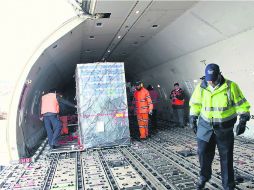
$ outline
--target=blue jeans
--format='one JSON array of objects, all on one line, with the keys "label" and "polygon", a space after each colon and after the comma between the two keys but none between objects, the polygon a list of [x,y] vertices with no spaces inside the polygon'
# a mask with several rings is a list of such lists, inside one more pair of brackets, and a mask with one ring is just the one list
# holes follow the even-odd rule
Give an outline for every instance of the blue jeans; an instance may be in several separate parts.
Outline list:
[{"label": "blue jeans", "polygon": [[58,137],[60,136],[61,130],[62,128],[61,123],[59,119],[56,114],[55,115],[43,116],[44,123],[47,133],[48,138],[48,142],[51,147],[54,145],[57,145]]}]

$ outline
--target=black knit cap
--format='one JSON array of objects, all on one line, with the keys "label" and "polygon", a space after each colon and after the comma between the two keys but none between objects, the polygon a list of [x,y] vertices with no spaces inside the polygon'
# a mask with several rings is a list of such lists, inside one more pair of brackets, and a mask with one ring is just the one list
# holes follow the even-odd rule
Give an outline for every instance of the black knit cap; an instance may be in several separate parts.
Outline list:
[{"label": "black knit cap", "polygon": [[138,86],[142,84],[142,81],[137,81],[136,83],[135,81],[135,86]]},{"label": "black knit cap", "polygon": [[148,85],[147,88],[147,90],[153,90],[154,89],[152,85]]}]

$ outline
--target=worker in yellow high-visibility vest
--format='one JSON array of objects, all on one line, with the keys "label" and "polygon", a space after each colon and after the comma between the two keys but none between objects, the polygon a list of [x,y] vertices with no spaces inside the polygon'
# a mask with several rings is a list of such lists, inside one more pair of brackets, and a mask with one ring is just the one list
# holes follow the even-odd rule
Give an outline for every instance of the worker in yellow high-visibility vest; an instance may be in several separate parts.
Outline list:
[{"label": "worker in yellow high-visibility vest", "polygon": [[[236,128],[236,134],[239,135],[245,132],[246,123],[250,118],[250,105],[243,95],[239,87],[235,82],[225,79],[221,74],[219,66],[216,64],[210,64],[206,66],[205,73],[205,79],[195,89],[190,100],[190,125],[196,134],[197,135],[198,149],[198,153],[201,170],[200,173],[200,178],[197,185],[197,189],[202,189],[205,187],[205,183],[211,178],[212,170],[211,166],[215,153],[215,148],[217,144],[220,157],[221,169],[222,184],[225,190],[232,190],[235,186],[234,180],[233,159],[234,134],[233,131],[234,125],[237,120],[237,115],[240,115],[240,121]],[[196,123],[198,118],[198,124]]]}]

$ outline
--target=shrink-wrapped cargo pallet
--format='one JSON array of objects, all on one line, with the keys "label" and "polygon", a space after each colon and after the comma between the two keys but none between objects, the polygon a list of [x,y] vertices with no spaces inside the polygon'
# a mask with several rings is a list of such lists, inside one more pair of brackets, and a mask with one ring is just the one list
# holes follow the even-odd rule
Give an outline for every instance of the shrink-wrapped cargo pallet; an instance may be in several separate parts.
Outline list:
[{"label": "shrink-wrapped cargo pallet", "polygon": [[76,93],[78,109],[78,118],[80,141],[84,148],[107,147],[130,144],[129,122],[128,117],[128,108],[127,101],[125,80],[124,63],[109,63],[105,62],[99,63],[78,64],[76,70]]}]

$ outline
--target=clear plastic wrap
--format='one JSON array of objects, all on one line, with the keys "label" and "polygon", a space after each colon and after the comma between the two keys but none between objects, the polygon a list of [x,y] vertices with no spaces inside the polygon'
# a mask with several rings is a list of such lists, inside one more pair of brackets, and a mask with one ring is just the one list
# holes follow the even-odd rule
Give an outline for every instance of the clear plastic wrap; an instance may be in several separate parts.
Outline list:
[{"label": "clear plastic wrap", "polygon": [[120,63],[102,62],[104,63],[96,62],[98,63],[78,64],[76,70],[76,93],[78,109],[78,118],[80,141],[84,148],[108,147],[120,145],[126,145],[130,144],[130,138],[128,114],[128,110],[125,79],[124,63]]}]

